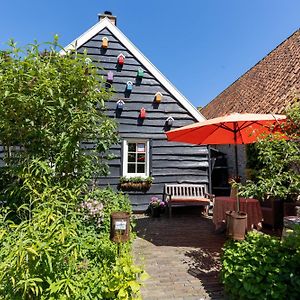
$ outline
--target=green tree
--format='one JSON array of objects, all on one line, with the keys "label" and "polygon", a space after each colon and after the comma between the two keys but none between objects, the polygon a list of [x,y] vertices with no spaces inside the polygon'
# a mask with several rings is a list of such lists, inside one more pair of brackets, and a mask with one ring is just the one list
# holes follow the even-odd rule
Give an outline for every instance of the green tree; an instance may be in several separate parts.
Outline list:
[{"label": "green tree", "polygon": [[[37,159],[47,164],[55,170],[54,179],[69,185],[84,185],[92,176],[105,175],[109,172],[106,162],[110,155],[108,151],[111,145],[117,142],[116,125],[114,121],[105,115],[105,102],[111,95],[111,91],[106,89],[103,77],[97,74],[97,69],[86,55],[72,52],[61,55],[55,50],[59,47],[56,39],[54,43],[48,44],[48,49],[41,51],[41,45],[34,43],[23,49],[18,48],[13,41],[9,42],[10,47],[8,51],[0,53],[0,143],[4,146],[5,154],[5,162],[11,174],[5,178],[14,178],[14,184],[18,179],[18,170],[23,169],[24,165],[33,159]],[[2,184],[7,185],[7,180]],[[89,146],[87,151],[85,145]]]}]

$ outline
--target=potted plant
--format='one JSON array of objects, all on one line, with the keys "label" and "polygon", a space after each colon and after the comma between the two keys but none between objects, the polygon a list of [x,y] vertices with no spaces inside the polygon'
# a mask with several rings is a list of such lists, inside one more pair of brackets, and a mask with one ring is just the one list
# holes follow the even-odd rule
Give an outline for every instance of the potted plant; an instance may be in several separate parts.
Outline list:
[{"label": "potted plant", "polygon": [[150,189],[151,186],[153,181],[153,177],[150,176],[145,178],[146,177],[139,177],[141,176],[134,177],[130,177],[122,176],[121,178],[120,176],[120,181],[119,188],[124,191],[141,191],[145,192]]},{"label": "potted plant", "polygon": [[257,166],[256,174],[255,178],[246,182],[246,186],[239,185],[240,195],[244,197],[252,197],[261,200],[262,211],[265,224],[272,225],[273,228],[282,226],[284,215],[294,214],[297,199],[298,199],[300,188],[300,158],[299,143],[295,141],[299,139],[300,119],[300,107],[299,105],[288,112],[288,124],[282,129],[285,134],[285,138],[279,135],[272,134],[265,138],[258,141],[255,145],[255,151],[256,157],[251,157],[253,166]]},{"label": "potted plant", "polygon": [[238,183],[242,182],[241,181],[241,177],[239,176],[231,176],[228,178],[228,182],[231,188],[230,193],[230,197],[232,198],[236,198],[238,190],[237,182]]},{"label": "potted plant", "polygon": [[153,196],[149,204],[150,209],[152,218],[153,217],[160,217],[160,215],[162,211],[165,207],[165,202],[160,199],[157,197]]}]

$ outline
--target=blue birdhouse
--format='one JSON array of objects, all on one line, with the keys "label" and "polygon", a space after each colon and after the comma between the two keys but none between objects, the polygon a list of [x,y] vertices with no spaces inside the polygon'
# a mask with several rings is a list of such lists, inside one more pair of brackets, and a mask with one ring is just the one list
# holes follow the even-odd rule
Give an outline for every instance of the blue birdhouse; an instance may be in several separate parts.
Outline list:
[{"label": "blue birdhouse", "polygon": [[125,106],[125,102],[122,100],[118,100],[117,103],[117,108],[116,106],[117,110],[123,110],[124,106]]},{"label": "blue birdhouse", "polygon": [[128,81],[126,85],[126,90],[131,92],[133,88],[133,83],[130,81]]},{"label": "blue birdhouse", "polygon": [[113,80],[114,76],[112,71],[109,71],[107,75],[107,81],[109,82],[113,82]]},{"label": "blue birdhouse", "polygon": [[138,78],[142,78],[144,75],[144,70],[140,67],[137,71],[137,76]]}]

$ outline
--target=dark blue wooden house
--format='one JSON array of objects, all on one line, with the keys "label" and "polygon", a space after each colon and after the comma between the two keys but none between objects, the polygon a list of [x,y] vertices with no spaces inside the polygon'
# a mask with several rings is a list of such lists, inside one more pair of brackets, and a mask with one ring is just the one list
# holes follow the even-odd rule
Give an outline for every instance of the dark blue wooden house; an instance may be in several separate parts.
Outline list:
[{"label": "dark blue wooden house", "polygon": [[98,179],[99,186],[109,185],[116,189],[120,187],[120,180],[121,176],[132,177],[153,177],[153,182],[150,188],[127,191],[132,202],[134,211],[143,210],[147,207],[151,197],[155,195],[162,197],[165,183],[209,184],[209,155],[207,147],[202,147],[178,143],[167,142],[165,131],[205,119],[198,111],[159,71],[116,26],[116,18],[107,12],[99,16],[99,22],[67,46],[65,50],[74,49],[74,46],[80,52],[86,51],[95,64],[99,65],[99,72],[105,76],[112,85],[115,91],[112,98],[107,102],[108,114],[118,122],[121,143],[111,149],[116,158],[110,162],[110,176]]}]

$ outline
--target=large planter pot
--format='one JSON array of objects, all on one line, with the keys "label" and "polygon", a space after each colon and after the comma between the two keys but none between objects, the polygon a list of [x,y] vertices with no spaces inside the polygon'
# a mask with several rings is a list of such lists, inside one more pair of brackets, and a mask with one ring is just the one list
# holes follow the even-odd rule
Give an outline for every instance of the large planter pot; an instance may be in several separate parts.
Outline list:
[{"label": "large planter pot", "polygon": [[160,217],[161,211],[160,207],[151,207],[151,216],[155,218],[156,218]]},{"label": "large planter pot", "polygon": [[228,238],[232,238],[233,231],[232,224],[232,218],[231,214],[235,212],[233,211],[226,211],[226,235]]},{"label": "large planter pot", "polygon": [[235,240],[244,240],[247,227],[247,214],[244,212],[227,211],[226,213],[227,229],[227,237],[232,239]]},{"label": "large planter pot", "polygon": [[269,199],[262,202],[261,203],[261,207],[263,218],[263,224],[271,226],[273,230],[277,228],[281,228],[283,224],[283,201],[279,199],[269,198]]},{"label": "large planter pot", "polygon": [[284,226],[282,232],[282,239],[285,239],[289,234],[293,232],[295,227],[300,225],[300,217],[296,216],[286,216],[288,217],[284,217]]},{"label": "large planter pot", "polygon": [[283,217],[290,216],[296,216],[297,214],[296,206],[300,206],[300,202],[298,201],[295,202],[284,202],[283,205]]}]

